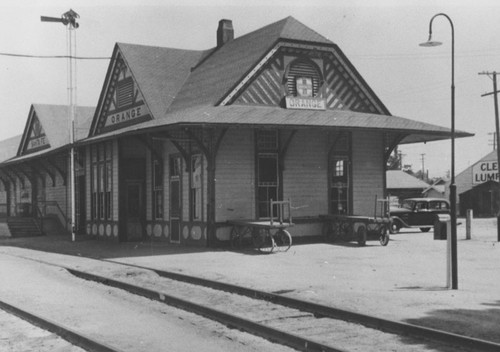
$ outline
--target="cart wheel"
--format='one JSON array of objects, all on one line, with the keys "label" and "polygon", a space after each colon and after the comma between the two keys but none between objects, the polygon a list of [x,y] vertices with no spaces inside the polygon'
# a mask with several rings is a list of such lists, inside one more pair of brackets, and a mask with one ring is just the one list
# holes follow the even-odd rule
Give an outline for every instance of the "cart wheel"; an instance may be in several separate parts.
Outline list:
[{"label": "cart wheel", "polygon": [[344,222],[340,222],[338,226],[338,233],[340,237],[340,240],[348,242],[349,241],[350,241],[353,235],[353,229],[352,224],[346,221]]},{"label": "cart wheel", "polygon": [[230,238],[231,246],[233,249],[237,249],[241,247],[241,237],[236,226],[233,226],[232,230],[231,228]]},{"label": "cart wheel", "polygon": [[357,230],[357,237],[358,245],[363,246],[367,245],[366,244],[366,240],[367,234],[366,228],[364,225],[360,225]]},{"label": "cart wheel", "polygon": [[332,228],[331,223],[327,221],[323,223],[322,232],[322,236],[325,242],[330,242],[332,238]]},{"label": "cart wheel", "polygon": [[275,244],[277,247],[279,251],[286,251],[291,247],[292,243],[292,238],[290,234],[287,230],[279,229],[274,236]]},{"label": "cart wheel", "polygon": [[254,246],[256,248],[262,253],[270,253],[274,250],[275,244],[273,237],[267,229],[256,229],[253,233],[252,237]]},{"label": "cart wheel", "polygon": [[389,234],[385,225],[382,225],[380,229],[380,235],[379,240],[381,245],[386,247],[389,242],[390,238]]}]

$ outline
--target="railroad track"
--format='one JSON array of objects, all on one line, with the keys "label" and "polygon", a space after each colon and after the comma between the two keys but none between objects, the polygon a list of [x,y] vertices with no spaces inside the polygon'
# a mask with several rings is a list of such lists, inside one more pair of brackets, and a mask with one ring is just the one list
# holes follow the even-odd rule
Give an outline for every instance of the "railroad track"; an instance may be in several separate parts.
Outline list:
[{"label": "railroad track", "polygon": [[112,347],[91,337],[87,336],[59,323],[52,321],[8,303],[0,300],[0,309],[26,321],[33,325],[50,332],[62,338],[75,346],[77,346],[87,351],[96,352],[123,352],[120,350]]},{"label": "railroad track", "polygon": [[500,351],[500,344],[480,340],[436,330],[351,312],[292,298],[279,293],[271,293],[167,271],[158,270],[109,260],[100,260],[104,264],[98,275],[97,273],[47,262],[43,263],[63,268],[75,276],[83,279],[97,282],[198,314],[226,325],[302,351],[349,351],[352,345],[356,345],[357,350],[370,351],[402,350],[401,346],[405,346],[405,351],[420,351],[425,349],[439,351]]}]

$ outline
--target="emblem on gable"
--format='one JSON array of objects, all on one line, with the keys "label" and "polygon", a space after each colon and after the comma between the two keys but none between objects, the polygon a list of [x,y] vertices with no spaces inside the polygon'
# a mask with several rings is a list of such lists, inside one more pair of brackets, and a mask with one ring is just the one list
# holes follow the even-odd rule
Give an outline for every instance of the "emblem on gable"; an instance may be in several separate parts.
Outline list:
[{"label": "emblem on gable", "polygon": [[298,58],[290,63],[286,71],[286,85],[287,95],[285,99],[286,107],[290,109],[326,110],[326,104],[325,100],[321,95],[321,90],[320,83],[322,80],[322,75],[318,66],[311,60],[302,58]]},{"label": "emblem on gable", "polygon": [[296,85],[297,95],[303,97],[312,97],[313,95],[313,87],[312,78],[310,77],[297,77],[296,80]]}]

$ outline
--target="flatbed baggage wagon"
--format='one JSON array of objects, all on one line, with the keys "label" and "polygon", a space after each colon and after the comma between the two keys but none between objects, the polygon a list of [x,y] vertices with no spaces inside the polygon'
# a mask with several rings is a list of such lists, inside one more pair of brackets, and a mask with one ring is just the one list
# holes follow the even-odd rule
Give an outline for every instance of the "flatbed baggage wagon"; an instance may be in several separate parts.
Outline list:
[{"label": "flatbed baggage wagon", "polygon": [[389,242],[390,238],[388,229],[390,228],[391,220],[388,214],[388,199],[379,199],[375,198],[375,213],[373,217],[352,215],[319,215],[323,222],[323,237],[327,242],[338,241],[357,241],[360,246],[364,246],[369,238],[376,237],[379,241],[381,245],[386,246]]},{"label": "flatbed baggage wagon", "polygon": [[[274,201],[270,200],[270,211],[271,215],[269,220],[246,220],[242,219],[234,220],[229,220],[226,222],[232,226],[230,236],[231,246],[236,249],[241,248],[249,244],[263,253],[270,253],[274,251],[286,251],[292,246],[292,238],[290,234],[286,229],[293,225],[290,209],[290,201]],[[276,217],[274,213],[277,209]]]}]

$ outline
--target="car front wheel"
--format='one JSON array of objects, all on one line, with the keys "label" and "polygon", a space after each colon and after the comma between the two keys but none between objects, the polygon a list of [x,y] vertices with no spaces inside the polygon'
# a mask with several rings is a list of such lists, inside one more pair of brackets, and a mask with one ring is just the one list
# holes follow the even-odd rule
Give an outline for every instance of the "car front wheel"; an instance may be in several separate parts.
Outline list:
[{"label": "car front wheel", "polygon": [[397,234],[400,230],[401,226],[399,222],[400,221],[394,220],[390,225],[390,233],[393,234]]}]

